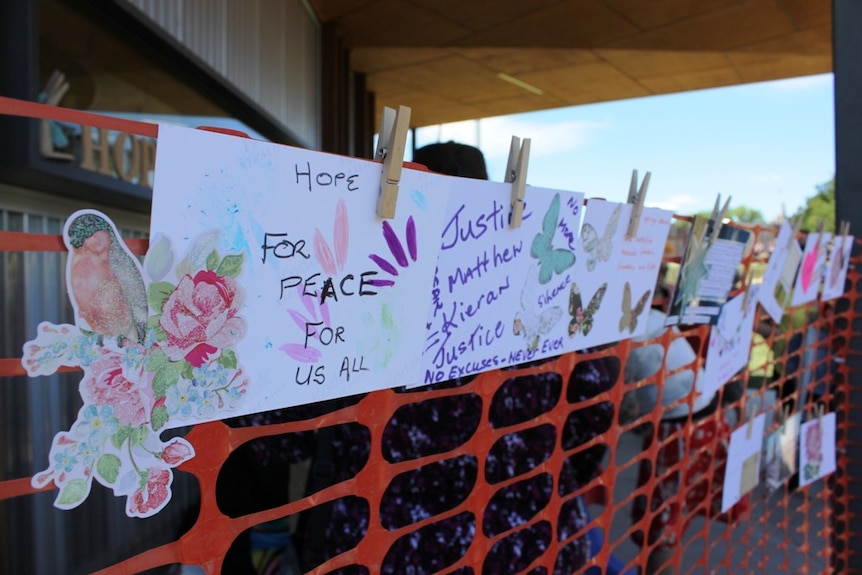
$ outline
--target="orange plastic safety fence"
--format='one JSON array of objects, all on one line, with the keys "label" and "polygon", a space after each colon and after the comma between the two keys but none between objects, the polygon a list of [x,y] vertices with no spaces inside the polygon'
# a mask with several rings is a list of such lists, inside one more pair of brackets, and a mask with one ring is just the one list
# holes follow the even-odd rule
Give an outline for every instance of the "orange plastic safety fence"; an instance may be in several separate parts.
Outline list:
[{"label": "orange plastic safety fence", "polygon": [[[668,567],[677,573],[821,573],[848,568],[848,462],[849,344],[857,311],[859,275],[851,270],[846,298],[792,309],[786,321],[755,341],[752,364],[716,397],[711,408],[676,420],[662,419],[662,414],[692,397],[662,407],[661,393],[668,376],[703,365],[709,331],[703,326],[640,343],[626,340],[605,348],[483,374],[471,379],[411,390],[385,390],[339,402],[281,410],[259,420],[208,423],[191,428],[184,437],[195,446],[196,456],[179,468],[199,482],[199,510],[191,526],[172,542],[119,558],[113,549],[87,563],[99,574],[129,574],[177,564],[201,566],[207,573],[229,572],[232,559],[248,553],[249,531],[264,535],[286,517],[300,568],[320,573],[591,573],[590,568],[616,565],[630,572],[652,573]],[[801,489],[793,478],[772,491],[760,484],[727,513],[716,512],[714,502],[720,501],[728,436],[752,409],[773,414],[767,433],[778,430],[782,407],[815,418],[818,403],[837,413],[838,472]],[[626,381],[627,362],[633,348],[658,344],[667,349],[680,336],[692,344],[698,359],[670,373],[665,369],[641,381]],[[64,250],[59,237],[4,233],[0,239],[5,252]],[[0,503],[35,496],[28,477],[0,481]],[[631,399],[651,387],[656,393],[657,407],[641,413]],[[261,482],[279,485],[284,499],[273,506],[260,490]],[[16,357],[0,361],[0,376],[9,377],[23,374]],[[5,526],[3,549],[14,553],[15,526]],[[288,485],[308,476],[305,492],[288,496]],[[132,248],[143,254],[146,242],[135,242]],[[282,457],[280,466],[266,462],[271,456]],[[313,459],[309,474],[298,464]],[[746,268],[756,265],[755,256],[747,257]]]}]

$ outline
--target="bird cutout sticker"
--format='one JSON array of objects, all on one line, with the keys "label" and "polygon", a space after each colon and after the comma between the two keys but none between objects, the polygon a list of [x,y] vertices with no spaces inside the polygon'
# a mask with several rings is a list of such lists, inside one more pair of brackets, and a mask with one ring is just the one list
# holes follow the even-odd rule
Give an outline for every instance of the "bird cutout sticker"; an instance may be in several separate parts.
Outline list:
[{"label": "bird cutout sticker", "polygon": [[541,291],[537,282],[537,265],[533,265],[528,272],[525,283],[522,289],[520,301],[521,310],[516,313],[513,322],[513,335],[522,336],[526,339],[528,351],[533,351],[537,350],[542,339],[550,334],[563,315],[563,310],[559,305],[536,309],[536,305]]},{"label": "bird cutout sticker", "polygon": [[637,327],[638,319],[643,312],[649,300],[651,294],[651,290],[646,290],[633,307],[631,303],[632,297],[630,284],[627,280],[624,286],[623,297],[621,305],[622,311],[622,315],[619,324],[619,332],[624,333],[626,329],[630,333],[634,333]]},{"label": "bird cutout sticker", "polygon": [[598,288],[586,308],[584,308],[581,293],[577,284],[573,283],[570,289],[569,306],[569,312],[571,319],[569,323],[568,332],[570,337],[574,337],[576,334],[581,333],[586,336],[591,331],[594,319],[607,289],[607,281]]},{"label": "bird cutout sticker", "polygon": [[130,252],[113,226],[106,217],[94,212],[85,212],[67,221],[64,240],[69,251],[66,276],[69,293],[77,324],[84,329],[101,337],[115,337],[121,345],[125,340],[142,345],[146,333],[147,313],[147,297],[140,263]]},{"label": "bird cutout sticker", "polygon": [[588,271],[593,271],[598,262],[607,262],[611,257],[613,250],[613,243],[612,241],[617,229],[622,207],[622,204],[618,204],[611,214],[602,236],[600,236],[593,225],[589,223],[584,224],[581,231],[581,237],[583,248],[587,255],[586,265]]},{"label": "bird cutout sticker", "polygon": [[[59,492],[53,505],[61,509],[73,509],[87,500],[94,479],[118,496],[126,496],[126,514],[131,517],[147,517],[159,512],[170,502],[173,469],[196,455],[193,446],[180,436],[163,441],[159,431],[184,425],[183,420],[236,409],[248,391],[249,381],[232,348],[245,335],[246,323],[240,312],[244,295],[236,280],[243,268],[243,254],[220,254],[208,232],[197,239],[177,266],[169,238],[157,237],[143,267],[128,249],[110,218],[94,210],[81,210],[68,218],[63,235],[68,251],[66,280],[76,325],[40,323],[36,338],[24,344],[22,363],[30,377],[53,374],[62,367],[78,367],[84,372],[78,389],[84,403],[70,429],[56,434],[50,447],[48,468],[32,477],[30,485],[41,490],[53,482]],[[205,257],[191,257],[206,245],[209,252]]]},{"label": "bird cutout sticker", "polygon": [[540,284],[546,284],[553,278],[554,274],[560,274],[575,264],[575,255],[571,250],[560,248],[554,248],[553,241],[559,218],[560,206],[560,196],[558,192],[551,202],[543,219],[542,232],[535,235],[531,245],[530,255],[538,261],[540,266],[539,273],[539,280]]}]

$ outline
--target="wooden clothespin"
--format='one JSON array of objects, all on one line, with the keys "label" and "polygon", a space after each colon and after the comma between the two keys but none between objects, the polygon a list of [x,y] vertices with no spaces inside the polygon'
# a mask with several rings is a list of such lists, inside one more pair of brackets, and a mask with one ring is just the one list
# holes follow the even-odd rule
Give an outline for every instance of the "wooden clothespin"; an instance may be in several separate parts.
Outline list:
[{"label": "wooden clothespin", "polygon": [[819,217],[817,221],[815,231],[818,235],[822,235],[825,225],[825,220],[821,217]]},{"label": "wooden clothespin", "polygon": [[801,223],[802,219],[801,215],[792,220],[792,230],[790,236],[788,240],[787,247],[789,248],[797,238],[799,232],[801,228]]},{"label": "wooden clothespin", "polygon": [[823,403],[819,403],[817,407],[817,413],[818,425],[822,427],[822,422],[825,411],[825,406]]},{"label": "wooden clothespin", "polygon": [[511,212],[510,227],[514,229],[519,228],[522,222],[527,172],[528,170],[531,139],[525,138],[522,143],[518,136],[513,136],[511,141],[504,182],[512,183],[511,198]]},{"label": "wooden clothespin", "polygon": [[780,429],[783,436],[786,429],[786,423],[790,416],[790,404],[785,404],[782,411],[782,416]]},{"label": "wooden clothespin", "polygon": [[710,239],[710,243],[714,242],[717,238],[719,234],[731,200],[729,195],[721,210],[718,209],[721,197],[718,193],[715,206],[713,210],[713,215],[711,219],[713,220],[713,230]]},{"label": "wooden clothespin", "polygon": [[842,246],[843,244],[843,238],[849,235],[850,221],[841,221],[839,225],[839,231],[838,236],[842,238]]},{"label": "wooden clothespin", "polygon": [[375,159],[383,161],[383,168],[380,183],[380,194],[377,207],[377,216],[386,219],[391,219],[395,217],[398,193],[411,114],[411,108],[400,105],[397,112],[391,108],[384,107]]},{"label": "wooden clothespin", "polygon": [[749,440],[751,439],[753,430],[753,422],[756,409],[752,406],[750,409],[748,405],[746,405],[745,414],[746,412],[746,439]]},{"label": "wooden clothespin", "polygon": [[632,211],[626,233],[626,238],[632,238],[636,237],[647,191],[651,175],[651,173],[647,172],[642,183],[638,191],[638,174],[637,170],[633,170],[629,193],[627,203],[634,205]]},{"label": "wooden clothespin", "polygon": [[747,315],[750,297],[751,286],[753,279],[753,269],[749,268],[746,279],[744,289],[742,305],[742,311],[743,317]]}]

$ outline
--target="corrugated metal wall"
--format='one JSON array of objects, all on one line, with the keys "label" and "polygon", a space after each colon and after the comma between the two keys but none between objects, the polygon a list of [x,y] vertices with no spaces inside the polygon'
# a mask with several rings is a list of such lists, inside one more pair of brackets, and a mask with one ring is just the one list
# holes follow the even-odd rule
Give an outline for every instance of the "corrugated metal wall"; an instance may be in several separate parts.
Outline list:
[{"label": "corrugated metal wall", "polygon": [[321,136],[320,78],[320,27],[312,13],[301,0],[172,0],[124,0],[137,8],[231,83],[280,121],[309,148],[319,149]]},{"label": "corrugated metal wall", "polygon": [[[180,471],[175,476],[173,499],[180,502],[151,520],[143,521],[127,517],[124,510],[125,499],[114,497],[108,489],[95,488],[87,504],[66,513],[54,508],[55,490],[3,502],[0,506],[0,524],[13,532],[6,534],[3,541],[15,541],[15,549],[0,550],[0,574],[75,575],[90,573],[156,545],[172,541],[196,516],[200,494],[196,479]],[[31,476],[49,466],[48,452],[54,434],[71,426],[82,403],[78,390],[81,373],[66,373],[34,378],[22,377],[6,378],[0,388],[0,480]],[[75,323],[65,288],[65,253],[32,253],[0,253],[0,349],[3,358],[20,356],[24,342],[35,337],[38,322]],[[61,234],[64,218],[3,204],[19,204],[17,191],[0,185],[0,230],[36,233]],[[136,223],[135,230],[120,229],[124,237],[142,237],[144,227]]]}]

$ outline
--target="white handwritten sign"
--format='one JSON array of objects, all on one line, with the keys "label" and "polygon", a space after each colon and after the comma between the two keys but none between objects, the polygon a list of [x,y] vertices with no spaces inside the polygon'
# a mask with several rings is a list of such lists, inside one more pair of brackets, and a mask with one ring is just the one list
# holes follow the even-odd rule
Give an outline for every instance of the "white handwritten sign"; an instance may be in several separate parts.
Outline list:
[{"label": "white handwritten sign", "polygon": [[723,485],[721,512],[726,512],[759,483],[760,477],[760,461],[762,453],[763,439],[765,424],[765,414],[758,414],[751,421],[743,422],[741,426],[732,432],[728,449]]},{"label": "white handwritten sign", "polygon": [[823,233],[811,232],[807,237],[791,300],[791,305],[795,306],[815,301],[818,296],[826,265],[828,250],[832,235],[830,232]]},{"label": "white handwritten sign", "polygon": [[567,313],[583,195],[528,187],[522,226],[512,230],[508,222],[511,185],[456,178],[440,244],[440,255],[433,281],[431,308],[428,315],[426,342],[423,360],[423,383],[433,383],[522,362],[563,353],[572,349],[566,334],[570,317]]},{"label": "white handwritten sign", "polygon": [[845,292],[845,283],[851,254],[854,241],[854,237],[847,235],[838,235],[833,238],[827,271],[824,276],[823,285],[823,289],[821,297],[824,301],[839,297]]},{"label": "white handwritten sign", "polygon": [[753,336],[757,286],[751,286],[747,306],[743,307],[746,298],[744,294],[737,295],[729,300],[722,306],[717,324],[711,329],[704,371],[697,383],[698,390],[705,396],[710,398],[737,373],[747,365],[750,357],[751,342]]},{"label": "white handwritten sign", "polygon": [[584,222],[580,236],[581,250],[574,274],[571,305],[572,323],[569,331],[576,349],[591,347],[640,335],[645,332],[648,321],[648,310],[652,300],[665,243],[669,232],[672,213],[655,208],[643,209],[636,236],[628,239],[625,235],[632,209],[631,205],[590,199],[587,204]]},{"label": "white handwritten sign", "polygon": [[[167,237],[175,253],[189,252],[192,259],[206,260],[211,253],[242,255],[244,266],[237,279],[242,303],[237,311],[246,320],[245,334],[234,346],[251,384],[245,401],[228,414],[217,409],[206,417],[190,415],[191,420],[211,419],[312,402],[420,381],[419,361],[425,336],[425,317],[450,179],[409,169],[403,172],[395,219],[382,221],[375,216],[382,167],[377,163],[206,132],[164,126],[160,130],[152,216],[152,235]],[[179,277],[184,274],[183,261],[175,263],[172,273]],[[209,303],[188,301],[186,305],[205,306]],[[218,342],[210,342],[218,354]]]},{"label": "white handwritten sign", "polygon": [[796,239],[791,237],[794,230],[786,220],[781,225],[772,254],[770,255],[758,295],[758,299],[764,309],[776,323],[780,323],[785,309],[789,303],[790,297],[801,257],[801,249]]}]

